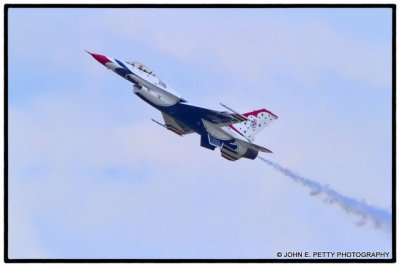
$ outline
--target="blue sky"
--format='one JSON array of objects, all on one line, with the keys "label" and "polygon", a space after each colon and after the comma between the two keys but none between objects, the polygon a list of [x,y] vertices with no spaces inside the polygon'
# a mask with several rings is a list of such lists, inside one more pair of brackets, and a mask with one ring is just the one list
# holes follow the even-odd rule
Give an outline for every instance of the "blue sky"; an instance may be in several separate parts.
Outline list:
[{"label": "blue sky", "polygon": [[257,137],[256,142],[274,151],[268,158],[347,195],[384,209],[391,210],[391,9],[40,9],[9,9],[9,100],[9,258],[275,258],[277,251],[391,251],[391,235],[368,226],[356,227],[357,219],[309,194],[302,188],[260,161],[241,160],[232,163],[222,158],[219,152],[200,148],[198,135],[177,136],[152,123],[150,118],[161,120],[161,114],[132,94],[131,85],[96,62],[84,50],[99,53],[125,61],[136,60],[148,65],[187,99],[202,106],[218,109],[220,101],[243,112],[265,107],[280,117]]}]

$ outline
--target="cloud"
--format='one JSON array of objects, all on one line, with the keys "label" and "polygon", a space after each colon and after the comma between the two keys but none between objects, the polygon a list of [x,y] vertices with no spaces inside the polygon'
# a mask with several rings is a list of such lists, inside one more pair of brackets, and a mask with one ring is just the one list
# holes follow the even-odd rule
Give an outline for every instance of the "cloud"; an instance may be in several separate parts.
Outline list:
[{"label": "cloud", "polygon": [[[274,257],[273,251],[278,247],[285,248],[317,247],[324,244],[323,238],[309,238],[315,231],[314,225],[322,225],[327,215],[320,208],[321,223],[310,224],[307,219],[291,224],[300,214],[294,213],[290,205],[295,188],[287,187],[268,170],[262,171],[256,161],[239,161],[234,163],[222,160],[218,151],[211,152],[198,146],[198,135],[177,136],[146,120],[120,124],[115,121],[102,119],[99,113],[104,108],[96,98],[91,98],[92,104],[88,109],[84,104],[87,99],[76,100],[73,96],[39,97],[24,109],[10,110],[10,149],[10,178],[13,182],[9,188],[15,199],[10,208],[11,214],[26,209],[32,211],[26,216],[38,218],[35,225],[18,224],[19,217],[10,216],[10,223],[16,226],[10,231],[10,238],[15,245],[11,247],[13,255],[28,255],[35,258],[45,255],[52,257],[146,258],[171,257],[195,258],[224,257]],[[31,231],[37,235],[26,247],[20,246],[15,232]],[[46,253],[36,253],[34,249],[46,246]],[[281,236],[291,234],[291,239],[284,241]],[[283,201],[282,207],[277,208],[276,201]],[[214,248],[215,252],[209,252],[210,245]],[[28,254],[31,249],[36,254]]]},{"label": "cloud", "polygon": [[[277,212],[263,196],[267,193],[269,201],[280,196],[273,180],[268,181],[253,174],[254,161],[229,162],[221,160],[218,150],[213,152],[197,147],[199,140],[197,135],[181,138],[147,121],[121,125],[111,120],[103,120],[97,115],[102,106],[92,105],[88,109],[73,97],[60,96],[39,98],[23,111],[10,110],[10,164],[12,184],[10,188],[15,200],[11,202],[10,214],[27,209],[38,219],[34,229],[18,223],[19,217],[10,216],[10,221],[15,227],[11,229],[10,238],[16,245],[11,247],[13,255],[29,255],[34,258],[43,254],[28,254],[29,249],[45,246],[50,257],[146,257],[210,257],[209,252],[199,253],[214,242],[220,249],[214,253],[216,257],[239,255],[250,257],[263,252],[243,247],[246,242],[262,242],[262,236],[257,237],[256,229],[248,228],[248,224],[264,218],[257,215],[263,207],[265,212]],[[28,247],[19,246],[15,232],[32,231],[38,235],[37,239],[32,238]],[[79,239],[81,244],[89,249],[81,249],[78,244],[74,249],[69,246]],[[138,247],[138,251],[124,250],[128,247]],[[115,169],[119,171],[124,170],[124,175],[112,173]],[[225,240],[231,240],[235,246],[228,246]],[[233,239],[229,234],[240,230]],[[109,251],[101,250],[106,243]],[[157,243],[157,253],[152,252]],[[77,107],[71,110],[71,102]],[[169,244],[167,249],[164,242]]]},{"label": "cloud", "polygon": [[[234,173],[240,170],[246,174],[252,166],[248,163],[236,164],[233,169],[230,162],[221,161],[219,153],[205,150],[197,146],[199,139],[197,135],[181,138],[147,121],[121,125],[114,121],[107,121],[100,118],[98,112],[104,107],[93,105],[98,102],[92,98],[93,104],[88,109],[84,104],[87,99],[78,100],[71,96],[39,97],[23,109],[10,109],[10,178],[12,182],[10,186],[14,201],[10,202],[10,224],[15,225],[10,230],[10,239],[13,245],[10,249],[12,255],[36,258],[45,255],[52,257],[79,257],[79,248],[74,250],[68,247],[73,242],[72,237],[93,248],[81,257],[87,257],[111,254],[98,254],[101,249],[92,243],[97,240],[101,245],[109,238],[116,242],[135,242],[132,238],[124,239],[126,234],[112,229],[119,224],[122,230],[130,232],[145,244],[143,249],[150,249],[151,242],[177,239],[175,255],[180,255],[181,246],[192,240],[190,231],[196,231],[193,227],[202,222],[203,231],[217,231],[220,226],[213,226],[210,220],[202,216],[220,216],[216,212],[223,208],[231,212],[235,202],[219,194],[224,191],[229,196],[229,190],[234,190],[233,196],[252,196],[250,188],[243,194],[243,186],[237,192],[237,185],[246,182]],[[16,215],[26,209],[31,211],[25,216],[38,218],[37,224],[17,223],[22,218]],[[24,246],[16,234],[31,231],[38,236]],[[208,192],[210,198],[219,202],[216,210],[209,210],[215,204],[206,200],[201,192]],[[51,248],[53,243],[61,242],[60,247],[76,253],[70,254]],[[48,254],[41,253],[31,254],[43,245],[49,249]],[[166,227],[173,229],[171,233],[164,229],[159,218],[165,216],[167,223]],[[140,234],[140,229],[150,230],[149,227],[155,227],[153,235]],[[111,255],[152,255],[150,254],[125,254],[115,251],[112,245]],[[235,181],[234,186],[220,186]],[[217,177],[211,183],[206,177],[213,177]],[[97,236],[100,230],[105,235]],[[186,222],[179,219],[182,215]],[[190,211],[194,208],[201,211]],[[169,254],[161,254],[167,258]],[[115,169],[121,173],[115,174]]]},{"label": "cloud", "polygon": [[[83,63],[73,49],[62,49],[69,46],[72,37],[78,44],[79,50],[88,49],[118,53],[110,56],[128,56],[125,51],[129,44],[147,45],[184,62],[192,64],[201,64],[239,79],[243,79],[254,86],[267,85],[278,85],[273,82],[285,73],[287,79],[292,79],[300,86],[307,88],[318,88],[323,75],[330,72],[336,73],[345,79],[349,79],[376,88],[390,88],[391,47],[389,42],[368,42],[345,33],[336,25],[320,17],[304,18],[304,14],[298,12],[288,16],[278,15],[272,10],[242,10],[242,14],[232,10],[195,10],[159,9],[89,10],[85,13],[81,10],[70,10],[70,17],[63,20],[56,19],[61,11],[37,10],[29,10],[29,16],[25,15],[27,11],[13,10],[9,25],[14,28],[10,33],[10,40],[16,44],[10,47],[10,51],[18,51],[19,55],[40,67],[42,60],[61,63],[60,66]],[[32,16],[38,16],[42,18],[34,24],[23,21]],[[47,38],[56,35],[59,28],[65,29],[65,33],[59,38]],[[111,47],[106,39],[113,36],[115,42]],[[46,54],[41,53],[41,47],[46,47]],[[80,27],[74,28],[73,23],[79,23]],[[25,45],[27,39],[31,40],[29,46]],[[378,12],[370,17],[381,14]]]},{"label": "cloud", "polygon": [[[22,259],[43,258],[47,258],[51,257],[47,250],[43,245],[40,240],[41,240],[40,234],[37,230],[37,226],[32,218],[34,217],[32,213],[27,214],[23,207],[13,206],[13,211],[9,213],[9,222],[13,222],[8,224],[9,229],[8,258],[13,259]],[[10,202],[14,201],[13,195],[11,195]]]},{"label": "cloud", "polygon": [[[174,10],[168,12],[149,10],[134,10],[131,16],[142,23],[125,24],[124,12],[108,12],[106,29],[117,34],[119,38],[128,38],[134,42],[145,40],[162,51],[182,60],[193,63],[202,59],[212,68],[228,71],[230,76],[242,78],[254,85],[260,85],[284,73],[302,86],[316,88],[320,85],[321,76],[328,72],[334,72],[344,78],[356,81],[373,87],[386,88],[390,86],[390,65],[390,45],[376,42],[367,44],[361,39],[354,38],[320,18],[306,19],[298,14],[290,14],[293,16],[276,16],[272,10],[248,12],[251,16],[241,20],[239,15],[234,11],[223,10],[223,14],[229,24],[220,19],[221,14],[209,10],[200,12],[196,10],[188,10],[181,12]],[[163,23],[158,22],[160,17],[164,18]]]}]

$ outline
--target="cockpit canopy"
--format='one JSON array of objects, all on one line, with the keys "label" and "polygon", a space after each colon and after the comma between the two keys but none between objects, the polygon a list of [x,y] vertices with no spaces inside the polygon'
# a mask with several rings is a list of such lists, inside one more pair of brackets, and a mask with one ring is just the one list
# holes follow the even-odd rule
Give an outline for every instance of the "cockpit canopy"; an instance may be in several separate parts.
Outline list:
[{"label": "cockpit canopy", "polygon": [[126,62],[129,64],[145,72],[154,76],[155,76],[155,73],[150,68],[139,62]]}]

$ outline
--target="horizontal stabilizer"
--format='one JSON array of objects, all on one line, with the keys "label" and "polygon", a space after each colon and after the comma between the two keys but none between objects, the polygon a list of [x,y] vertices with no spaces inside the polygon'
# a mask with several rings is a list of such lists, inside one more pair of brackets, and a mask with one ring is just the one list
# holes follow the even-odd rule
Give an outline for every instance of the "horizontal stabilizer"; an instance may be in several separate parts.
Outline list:
[{"label": "horizontal stabilizer", "polygon": [[256,145],[259,151],[267,153],[272,153],[272,151],[264,147]]},{"label": "horizontal stabilizer", "polygon": [[242,144],[242,145],[258,151],[268,153],[272,153],[272,151],[264,147],[257,145],[253,143],[248,142],[243,140],[236,139],[236,142],[238,142]]}]

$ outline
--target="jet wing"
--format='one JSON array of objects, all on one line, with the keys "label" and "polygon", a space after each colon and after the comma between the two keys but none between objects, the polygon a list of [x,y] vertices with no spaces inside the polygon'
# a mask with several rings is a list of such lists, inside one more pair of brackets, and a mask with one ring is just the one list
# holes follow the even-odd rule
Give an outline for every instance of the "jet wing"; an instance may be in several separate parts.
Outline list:
[{"label": "jet wing", "polygon": [[164,119],[165,125],[166,128],[177,134],[182,136],[183,135],[195,132],[190,128],[183,124],[184,123],[179,122],[170,116],[163,112],[162,111],[162,115]]},{"label": "jet wing", "polygon": [[218,122],[214,122],[217,126],[222,127],[227,126],[245,121],[247,121],[248,120],[244,117],[238,117],[237,114],[233,113],[224,112],[223,110],[222,112],[214,111],[217,112],[222,116],[226,116],[227,120],[225,121]]},{"label": "jet wing", "polygon": [[191,105],[186,103],[180,103],[180,108],[181,106],[182,111],[189,115],[190,114],[193,118],[195,117],[199,117],[215,124],[220,127],[226,126],[237,123],[242,122],[247,120],[247,118],[239,114],[226,112],[227,111],[217,111],[196,106]]}]

